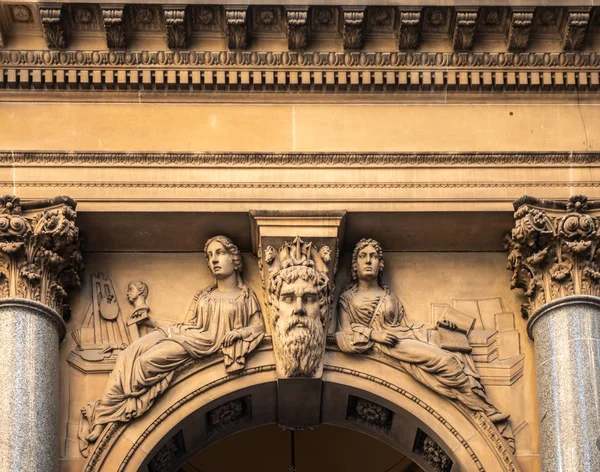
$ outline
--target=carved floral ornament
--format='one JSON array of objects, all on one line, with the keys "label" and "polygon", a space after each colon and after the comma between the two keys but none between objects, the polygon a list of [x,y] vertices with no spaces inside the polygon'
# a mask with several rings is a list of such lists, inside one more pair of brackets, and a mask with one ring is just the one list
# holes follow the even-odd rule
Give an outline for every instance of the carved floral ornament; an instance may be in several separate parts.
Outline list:
[{"label": "carved floral ornament", "polygon": [[509,252],[507,269],[512,270],[511,288],[522,288],[528,300],[522,307],[522,314],[526,319],[546,303],[568,295],[600,295],[600,210],[600,202],[588,202],[587,196],[575,195],[570,198],[568,203],[534,199],[528,196],[516,202],[515,227],[505,239],[505,245]]},{"label": "carved floral ornament", "polygon": [[54,309],[65,317],[69,314],[69,307],[64,302],[67,297],[67,289],[73,287],[78,288],[80,283],[78,273],[82,268],[82,258],[79,248],[79,231],[75,224],[75,202],[65,197],[56,198],[40,209],[36,202],[25,207],[17,196],[7,195],[0,197],[0,297],[18,297],[38,301]]}]

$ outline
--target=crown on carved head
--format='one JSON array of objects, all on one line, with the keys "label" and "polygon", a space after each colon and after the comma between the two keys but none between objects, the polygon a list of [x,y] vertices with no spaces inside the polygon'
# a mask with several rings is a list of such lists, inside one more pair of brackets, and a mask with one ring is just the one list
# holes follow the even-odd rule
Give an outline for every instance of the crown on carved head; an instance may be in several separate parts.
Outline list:
[{"label": "crown on carved head", "polygon": [[306,242],[298,236],[291,242],[285,241],[278,252],[271,246],[266,247],[264,254],[265,261],[269,266],[269,274],[272,276],[281,270],[286,268],[302,266],[314,268],[318,272],[326,275],[328,272],[328,268],[327,264],[330,260],[331,249],[327,246],[323,246],[319,251],[312,242]]}]

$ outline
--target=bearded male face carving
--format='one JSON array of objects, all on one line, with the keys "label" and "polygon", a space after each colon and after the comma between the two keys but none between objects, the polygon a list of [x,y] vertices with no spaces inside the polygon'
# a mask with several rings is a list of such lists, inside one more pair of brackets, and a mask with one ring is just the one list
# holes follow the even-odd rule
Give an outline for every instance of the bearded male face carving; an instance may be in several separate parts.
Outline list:
[{"label": "bearded male face carving", "polygon": [[304,257],[296,256],[302,249],[286,258],[290,254],[282,248],[276,263],[271,271],[269,296],[271,305],[272,320],[274,327],[273,334],[278,374],[283,377],[314,377],[321,373],[325,342],[325,327],[329,313],[329,281],[326,273],[317,270],[316,267],[324,267],[323,260],[315,261],[311,257],[320,257],[310,243],[305,243],[297,238],[293,245],[289,244],[288,248],[304,248]]}]

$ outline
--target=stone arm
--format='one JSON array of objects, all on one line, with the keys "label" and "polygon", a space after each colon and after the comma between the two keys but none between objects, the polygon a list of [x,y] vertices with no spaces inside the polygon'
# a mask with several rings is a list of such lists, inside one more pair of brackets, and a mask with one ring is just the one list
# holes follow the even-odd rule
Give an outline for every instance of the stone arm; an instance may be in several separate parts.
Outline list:
[{"label": "stone arm", "polygon": [[265,332],[265,327],[262,315],[260,310],[258,310],[251,315],[248,326],[237,330],[241,335],[242,338],[245,339],[254,335]]}]

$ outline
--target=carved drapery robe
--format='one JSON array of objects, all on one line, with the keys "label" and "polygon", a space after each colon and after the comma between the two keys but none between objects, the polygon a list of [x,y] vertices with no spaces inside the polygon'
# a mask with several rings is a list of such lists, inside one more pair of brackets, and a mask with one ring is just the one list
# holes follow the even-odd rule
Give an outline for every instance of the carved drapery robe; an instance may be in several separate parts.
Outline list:
[{"label": "carved drapery robe", "polygon": [[[169,387],[178,367],[193,359],[198,359],[212,354],[222,349],[227,372],[234,372],[243,368],[246,354],[255,349],[264,337],[264,325],[258,301],[254,293],[248,289],[236,293],[220,292],[213,287],[198,294],[194,299],[185,322],[164,328],[159,328],[134,342],[119,355],[102,396],[98,401],[85,406],[79,434],[82,452],[87,451],[88,438],[94,427],[114,422],[126,422],[141,415],[151,407],[155,399]],[[239,331],[242,336],[229,347],[222,346],[225,335],[233,330]]]},{"label": "carved drapery robe", "polygon": [[[427,333],[422,325],[414,325],[407,323],[404,309],[398,298],[386,288],[383,295],[361,297],[357,288],[351,288],[341,295],[339,301],[339,322],[340,330],[336,334],[336,341],[342,351],[350,353],[361,353],[373,350],[381,352],[397,360],[405,371],[414,378],[439,394],[462,403],[473,411],[482,411],[492,419],[507,419],[488,400],[472,360],[463,354],[450,352],[427,342]],[[392,333],[400,340],[393,346],[389,346],[373,341],[371,335],[373,331]],[[385,297],[380,306],[381,296]]]}]

